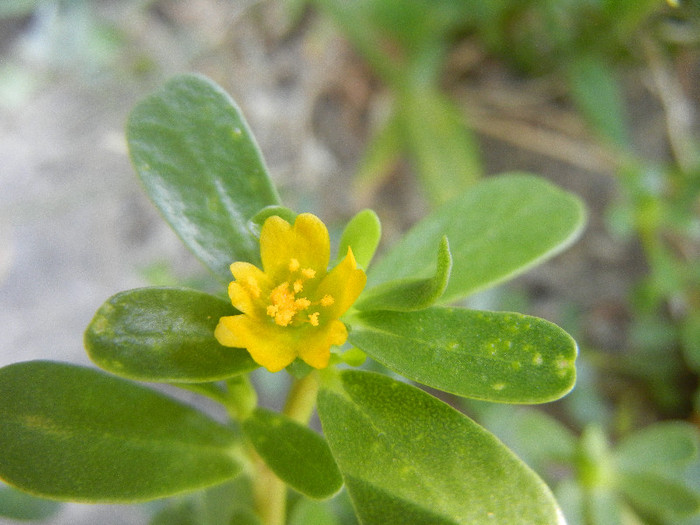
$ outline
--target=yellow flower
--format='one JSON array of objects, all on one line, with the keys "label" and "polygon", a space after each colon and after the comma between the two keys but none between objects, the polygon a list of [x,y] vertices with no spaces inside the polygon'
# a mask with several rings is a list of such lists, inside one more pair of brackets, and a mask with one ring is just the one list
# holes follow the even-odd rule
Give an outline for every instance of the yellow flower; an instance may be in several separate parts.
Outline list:
[{"label": "yellow flower", "polygon": [[299,357],[312,367],[323,368],[328,365],[331,345],[342,345],[347,340],[347,329],[339,318],[355,301],[365,286],[366,275],[357,265],[351,249],[340,263],[329,272],[330,244],[328,232],[324,224],[314,215],[306,213],[298,215],[293,226],[278,216],[269,217],[263,225],[260,238],[261,256],[263,270],[247,262],[234,262],[230,267],[235,280],[230,283],[228,290],[232,303],[243,314],[221,318],[215,330],[215,338],[224,346],[245,348],[256,362],[272,372],[279,371]]}]

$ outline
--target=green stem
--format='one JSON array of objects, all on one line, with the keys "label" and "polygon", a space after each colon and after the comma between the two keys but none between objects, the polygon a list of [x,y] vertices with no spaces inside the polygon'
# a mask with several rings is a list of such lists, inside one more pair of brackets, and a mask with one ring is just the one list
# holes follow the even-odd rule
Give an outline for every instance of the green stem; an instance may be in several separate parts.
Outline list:
[{"label": "green stem", "polygon": [[[257,513],[264,525],[284,525],[286,517],[286,501],[287,489],[286,484],[277,477],[257,454],[253,454],[256,471],[256,476],[253,489]],[[285,415],[301,424],[307,424],[313,411],[319,386],[318,376],[315,371],[303,378],[295,381],[292,385],[283,411]]]},{"label": "green stem", "polygon": [[301,424],[306,425],[309,421],[315,406],[319,385],[318,373],[313,371],[301,379],[295,381],[291,386],[287,401],[282,413]]}]

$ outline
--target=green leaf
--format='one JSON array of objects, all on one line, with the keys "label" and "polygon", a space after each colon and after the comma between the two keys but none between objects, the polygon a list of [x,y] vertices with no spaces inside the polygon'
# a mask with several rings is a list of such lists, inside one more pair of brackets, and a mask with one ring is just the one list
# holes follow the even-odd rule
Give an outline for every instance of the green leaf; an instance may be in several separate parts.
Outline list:
[{"label": "green leaf", "polygon": [[609,68],[604,57],[586,53],[578,54],[565,62],[568,66],[567,70],[569,85],[574,103],[596,133],[617,146],[628,147],[630,143],[625,114],[620,87],[614,75],[614,71]]},{"label": "green leaf", "polygon": [[355,306],[360,310],[378,310],[411,311],[427,308],[436,302],[444,292],[448,283],[452,266],[452,260],[447,237],[442,237],[438,251],[436,274],[430,278],[420,279],[406,279],[394,280],[382,283],[362,294]]},{"label": "green leaf", "polygon": [[363,156],[360,160],[354,180],[353,194],[358,196],[358,200],[366,200],[377,192],[379,188],[391,174],[392,170],[397,164],[400,158],[402,142],[401,123],[397,115],[392,113],[381,127],[375,131],[365,149]]},{"label": "green leaf", "polygon": [[417,88],[400,92],[400,117],[405,138],[416,162],[418,174],[432,202],[439,204],[450,200],[453,196],[462,192],[477,181],[482,171],[478,149],[472,133],[465,125],[461,113],[457,107],[436,90]]},{"label": "green leaf", "polygon": [[289,525],[340,525],[340,523],[330,508],[327,502],[323,502],[307,499],[301,499],[294,507],[290,515],[289,521]]},{"label": "green leaf", "polygon": [[484,414],[477,418],[488,430],[492,432],[519,456],[524,461],[547,480],[549,474],[561,475],[559,467],[563,464],[570,464],[574,456],[576,444],[576,438],[570,430],[557,420],[541,411],[523,407],[514,407],[510,405],[483,403],[486,405]]},{"label": "green leaf", "polygon": [[687,515],[700,512],[700,494],[679,482],[651,474],[637,473],[639,474],[624,474],[619,477],[619,485],[624,494],[637,506],[648,511],[659,513],[669,513],[675,515]]},{"label": "green leaf", "polygon": [[480,183],[439,208],[419,222],[387,255],[373,265],[368,275],[368,286],[398,278],[424,278],[435,274],[436,265],[433,250],[443,236],[449,237],[453,264],[450,281],[440,301],[446,303],[460,299],[470,294],[509,279],[559,252],[575,240],[584,225],[584,207],[579,199],[538,177],[522,174],[510,174],[491,178]]},{"label": "green leaf", "polygon": [[30,493],[54,499],[87,502],[132,502],[148,500],[200,489],[235,477],[241,470],[239,444],[235,433],[196,410],[146,388],[92,369],[48,361],[35,361],[14,364],[0,369],[0,479]]},{"label": "green leaf", "polygon": [[197,257],[225,282],[230,280],[229,265],[235,261],[259,262],[259,244],[248,227],[248,220],[265,206],[279,204],[279,198],[269,179],[260,151],[238,107],[220,87],[204,77],[195,75],[184,75],[172,79],[159,90],[138,104],[129,116],[127,136],[131,158],[149,196],[171,226]]},{"label": "green leaf", "polygon": [[258,239],[259,237],[264,223],[270,216],[278,216],[293,225],[296,219],[296,214],[290,209],[284,206],[272,205],[263,208],[254,216],[249,220],[250,229]]},{"label": "green leaf", "polygon": [[254,411],[252,416],[243,422],[243,429],[258,453],[279,478],[295,489],[309,497],[317,499],[324,499],[332,496],[342,488],[342,478],[324,438],[308,428],[278,413],[259,408]]},{"label": "green leaf", "polygon": [[262,525],[255,516],[252,510],[254,504],[250,479],[244,476],[240,476],[232,480],[183,497],[170,498],[164,502],[166,506],[162,508],[151,518],[149,525]]},{"label": "green leaf", "polygon": [[352,498],[361,523],[454,525],[459,524],[508,524],[521,523],[551,525],[563,522],[552,495],[542,481],[493,436],[462,414],[421,390],[379,374],[357,371],[344,371],[325,385],[320,392],[318,409],[323,428]]},{"label": "green leaf", "polygon": [[166,507],[162,509],[153,516],[149,522],[149,525],[199,525],[199,513],[195,501],[179,501],[172,505]]},{"label": "green leaf", "polygon": [[90,358],[100,367],[119,376],[145,381],[162,382],[206,382],[218,380],[253,370],[258,366],[244,349],[234,349],[221,346],[214,336],[214,330],[220,317],[235,314],[236,310],[226,300],[197,291],[177,288],[143,288],[118,293],[103,304],[96,313],[85,333],[85,344]]},{"label": "green leaf", "polygon": [[0,6],[0,19],[7,18],[25,16],[29,16],[38,6],[41,0],[5,0]]},{"label": "green leaf", "polygon": [[351,247],[357,263],[362,269],[367,269],[373,257],[379,243],[381,236],[381,226],[379,218],[373,210],[365,209],[356,214],[348,223],[345,228],[341,237],[338,253],[338,263],[346,256],[348,247]]},{"label": "green leaf", "polygon": [[447,392],[466,397],[498,402],[519,403],[540,403],[557,399],[567,393],[574,385],[577,348],[575,341],[559,327],[542,319],[515,313],[476,311],[457,308],[434,307],[415,312],[400,312],[378,311],[360,312],[351,318],[350,342],[387,367],[402,375],[419,383]]},{"label": "green leaf", "polygon": [[0,489],[0,517],[16,520],[44,520],[54,515],[59,511],[61,504],[57,502],[36,497],[7,486],[2,486]]},{"label": "green leaf", "polygon": [[649,471],[673,473],[697,460],[699,451],[699,441],[698,430],[692,424],[679,421],[673,421],[654,424],[632,434],[620,443],[615,450],[616,465],[623,472],[629,473]]}]

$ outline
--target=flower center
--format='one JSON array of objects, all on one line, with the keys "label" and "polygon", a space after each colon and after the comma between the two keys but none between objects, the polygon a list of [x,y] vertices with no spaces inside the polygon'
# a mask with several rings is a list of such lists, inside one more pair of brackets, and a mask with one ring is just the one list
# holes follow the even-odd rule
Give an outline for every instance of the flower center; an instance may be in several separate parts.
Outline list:
[{"label": "flower center", "polygon": [[289,263],[289,279],[272,289],[269,296],[270,301],[266,309],[267,315],[273,318],[275,323],[280,326],[286,327],[295,321],[299,321],[303,323],[309,323],[313,326],[319,326],[320,311],[315,311],[300,319],[296,315],[314,306],[328,307],[334,303],[333,297],[327,293],[319,302],[312,302],[307,297],[297,296],[304,290],[305,282],[316,278],[316,271],[310,268],[302,268],[298,260],[293,257]]}]

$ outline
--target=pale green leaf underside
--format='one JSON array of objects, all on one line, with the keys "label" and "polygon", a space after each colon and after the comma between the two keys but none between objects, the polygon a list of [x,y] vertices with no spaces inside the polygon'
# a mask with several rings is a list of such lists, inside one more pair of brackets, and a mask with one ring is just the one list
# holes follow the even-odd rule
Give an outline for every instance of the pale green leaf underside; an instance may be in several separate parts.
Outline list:
[{"label": "pale green leaf underside", "polygon": [[265,206],[279,204],[279,198],[269,178],[259,149],[238,107],[220,87],[204,77],[195,75],[185,75],[173,78],[159,90],[139,103],[130,114],[127,129],[127,137],[131,158],[148,194],[165,218],[193,253],[224,282],[230,281],[229,265],[235,261],[259,262],[258,241],[248,227],[248,220]]},{"label": "pale green leaf underside", "polygon": [[440,302],[449,303],[513,277],[557,253],[570,244],[582,230],[585,217],[583,205],[578,198],[535,176],[515,173],[486,179],[445,204],[419,222],[381,259],[372,266],[368,275],[368,286],[398,278],[424,278],[434,275],[436,267],[434,251],[443,235],[449,238],[453,264],[451,278]]},{"label": "pale green leaf underside", "polygon": [[404,279],[387,281],[363,293],[355,306],[360,310],[379,310],[410,311],[424,309],[435,303],[444,292],[449,280],[452,264],[452,260],[447,237],[443,237],[440,242],[437,258],[437,268],[433,277],[422,279]]},{"label": "pale green leaf underside", "polygon": [[120,376],[143,381],[162,382],[200,382],[215,381],[253,370],[258,366],[244,349],[229,348],[220,345],[214,337],[214,330],[220,317],[237,313],[228,301],[199,291],[177,288],[154,288],[131,289],[117,294],[104,303],[96,313],[85,333],[85,342],[88,355],[101,368]]},{"label": "pale green leaf underside", "polygon": [[578,351],[575,341],[559,327],[542,319],[515,313],[476,311],[457,308],[434,307],[414,312],[371,311],[358,313],[351,318],[350,342],[387,367],[412,380],[434,388],[461,396],[498,402],[519,403],[539,403],[554,400],[566,394],[575,384],[575,359]]},{"label": "pale green leaf underside", "polygon": [[493,436],[460,413],[421,390],[379,374],[357,371],[346,371],[322,389],[319,398],[319,413],[325,434],[342,473],[361,522],[369,524],[426,525],[509,525],[520,523],[550,525],[561,523],[556,503],[544,483]]},{"label": "pale green leaf underside", "polygon": [[30,493],[54,499],[87,502],[134,502],[158,498],[203,488],[235,477],[242,469],[237,457],[237,437],[231,430],[193,409],[146,388],[92,369],[57,362],[34,361],[14,364],[0,370],[0,449],[2,453],[0,476],[6,482]]},{"label": "pale green leaf underside", "polygon": [[314,499],[325,499],[337,493],[342,486],[342,478],[324,438],[307,427],[303,426],[281,414],[258,408],[243,423],[243,429],[258,453],[278,477],[300,492]]}]

